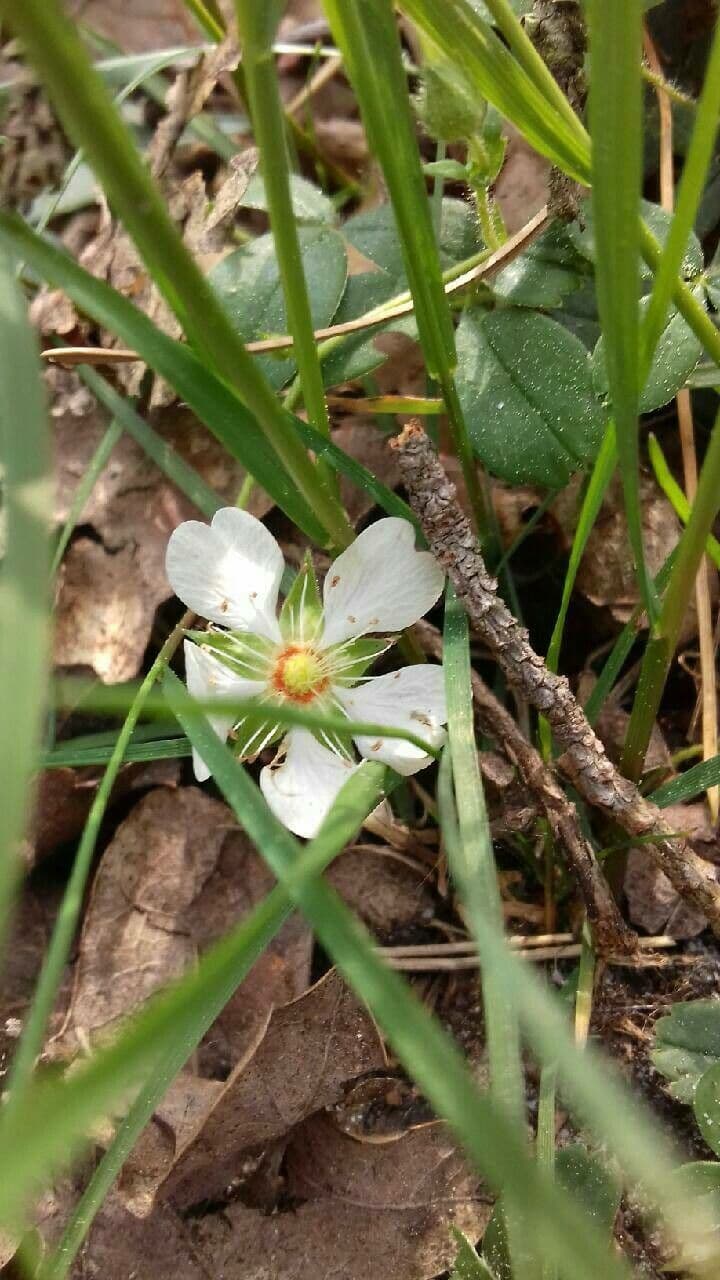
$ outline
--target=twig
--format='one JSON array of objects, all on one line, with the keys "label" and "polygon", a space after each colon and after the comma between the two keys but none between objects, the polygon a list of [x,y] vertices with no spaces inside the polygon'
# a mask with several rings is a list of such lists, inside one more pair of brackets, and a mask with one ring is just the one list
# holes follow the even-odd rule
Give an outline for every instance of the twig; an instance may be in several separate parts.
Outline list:
[{"label": "twig", "polygon": [[[449,296],[478,281],[487,279],[513,261],[547,228],[551,220],[547,207],[542,207],[524,227],[502,245],[497,251],[446,283],[444,287],[445,293]],[[344,323],[316,330],[314,339],[321,341],[377,326],[412,312],[415,303],[408,293],[402,293],[397,299]],[[58,363],[72,367],[79,363],[123,363],[143,359],[132,350],[77,347],[54,347],[42,352],[42,357],[52,363]],[[263,339],[245,344],[245,350],[255,354],[284,350],[293,347],[292,335],[285,335],[268,339]]]},{"label": "twig", "polygon": [[[589,842],[582,833],[575,809],[539,753],[526,738],[511,715],[493,694],[479,675],[472,670],[472,690],[482,728],[505,752],[544,811],[556,842],[566,851],[567,860],[580,888],[591,925],[597,949],[600,954],[622,952],[631,955],[636,949],[638,939],[625,923]],[[423,647],[438,657],[442,657],[442,642],[438,630],[425,622],[417,626],[417,633]]]},{"label": "twig", "polygon": [[716,933],[720,936],[720,891],[713,868],[696,854],[687,841],[672,833],[655,805],[643,798],[634,784],[622,777],[609,758],[572,692],[566,678],[549,672],[542,658],[531,647],[526,629],[522,628],[497,593],[496,583],[489,575],[468,521],[458,503],[456,494],[418,420],[414,420],[393,443],[409,497],[433,553],[446,568],[474,628],[491,651],[510,684],[548,720],[556,740],[565,752],[557,764],[587,802],[597,807],[632,837],[656,837],[647,849],[680,895],[704,913]]}]

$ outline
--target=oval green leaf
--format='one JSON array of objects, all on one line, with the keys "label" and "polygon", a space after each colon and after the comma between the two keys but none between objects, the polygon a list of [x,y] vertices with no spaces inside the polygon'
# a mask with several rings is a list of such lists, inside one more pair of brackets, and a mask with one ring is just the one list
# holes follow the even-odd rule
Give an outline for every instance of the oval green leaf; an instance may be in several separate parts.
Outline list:
[{"label": "oval green leaf", "polygon": [[457,385],[464,414],[477,455],[492,473],[514,483],[536,483],[555,488],[565,485],[572,475],[592,461],[600,447],[606,419],[593,389],[588,353],[580,341],[555,321],[533,312],[511,310],[491,313],[469,312],[462,317],[457,334],[458,364]]}]

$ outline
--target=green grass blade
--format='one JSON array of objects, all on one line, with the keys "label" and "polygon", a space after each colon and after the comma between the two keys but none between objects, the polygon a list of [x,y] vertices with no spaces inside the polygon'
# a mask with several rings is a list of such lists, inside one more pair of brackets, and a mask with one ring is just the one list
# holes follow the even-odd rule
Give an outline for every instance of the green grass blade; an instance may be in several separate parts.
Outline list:
[{"label": "green grass blade", "polygon": [[[644,612],[642,605],[638,604],[619,634],[584,707],[585,713],[590,723],[594,724],[606,699],[609,695],[637,639]],[[656,576],[654,586],[659,595],[666,589],[676,554],[676,548],[666,560]]]},{"label": "green grass blade", "polygon": [[700,561],[705,551],[707,539],[720,506],[720,414],[717,415],[700,473],[697,490],[690,517],[678,545],[660,616],[644,656],[621,762],[623,770],[631,778],[638,779],[642,772],[646,753],[671,662],[677,646],[684,617],[691,598]]},{"label": "green grass blade", "polygon": [[639,218],[642,160],[642,84],[640,74],[642,47],[642,12],[636,0],[592,0],[589,11],[590,56],[593,69],[589,105],[592,138],[593,198],[596,244],[596,284],[599,310],[606,346],[606,361],[630,541],[641,595],[651,621],[657,617],[657,602],[645,562],[639,492],[638,409],[640,385],[639,368],[640,353],[638,300],[640,291]]},{"label": "green grass blade", "polygon": [[[44,769],[64,767],[85,767],[109,763],[114,751],[114,744],[105,744],[76,746],[70,741],[56,746],[42,757],[41,764]],[[175,738],[157,738],[146,741],[130,742],[123,753],[123,763],[142,762],[164,759],[181,759],[191,756],[191,746],[185,736]]]},{"label": "green grass blade", "polygon": [[55,577],[76,525],[102,472],[105,468],[112,452],[122,435],[122,428],[115,418],[109,424],[96,449],[76,489],[68,515],[59,537],[54,552],[50,572],[51,580]]},{"label": "green grass blade", "polygon": [[221,302],[187,250],[149,173],[69,19],[65,18],[55,0],[25,0],[22,5],[3,0],[0,9],[24,45],[49,94],[69,135],[85,152],[111,204],[134,241],[154,281],[178,319],[186,335],[209,364],[235,387],[307,502],[314,507],[329,537],[342,547],[353,537],[344,513],[295,435],[287,430],[287,419],[271,388],[238,337]]},{"label": "green grass blade", "polygon": [[538,151],[579,181],[588,183],[590,175],[590,142],[579,121],[568,116],[568,105],[556,101],[560,92],[556,85],[551,91],[546,83],[540,88],[468,0],[402,0],[402,8],[434,42],[455,67],[464,73],[468,81],[505,116],[512,121]]},{"label": "green grass blade", "polygon": [[688,241],[703,192],[718,130],[720,107],[720,22],[718,20],[705,73],[704,83],[676,197],[676,208],[655,277],[641,336],[643,381],[649,371],[656,345],[661,333],[672,295],[674,283],[681,269]]},{"label": "green grass blade", "polygon": [[[657,439],[651,432],[648,437],[648,452],[657,482],[683,524],[687,525],[692,509],[682,489],[673,476]],[[705,551],[716,567],[720,570],[720,543],[712,534],[708,535]]]},{"label": "green grass blade", "polygon": [[[574,536],[564,582],[560,606],[547,651],[546,664],[551,671],[557,672],[566,620],[578,571],[591,533],[600,511],[603,499],[617,464],[617,454],[614,425],[609,423],[584,496]],[[552,750],[552,738],[549,725],[545,717],[540,717],[539,724],[540,740],[546,759],[550,758]]]},{"label": "green grass blade", "polygon": [[329,436],[330,430],[321,366],[314,337],[311,310],[291,196],[287,135],[272,46],[273,24],[265,20],[266,6],[258,5],[255,0],[234,0],[243,52],[242,69],[255,137],[259,150],[269,215],[283,288],[289,329],[294,341],[293,348],[298,367],[298,374],[309,419],[322,434]]},{"label": "green grass blade", "polygon": [[3,508],[6,547],[0,579],[0,702],[3,708],[0,730],[0,775],[3,795],[0,831],[0,952],[4,941],[19,864],[18,851],[29,813],[32,780],[41,741],[49,642],[49,611],[50,524],[54,498],[50,478],[49,437],[40,368],[34,337],[26,317],[25,304],[15,277],[15,262],[2,252],[0,259],[0,450],[4,469]]},{"label": "green grass blade", "polygon": [[680,804],[692,799],[720,782],[720,754],[699,763],[686,771],[679,777],[664,784],[651,793],[648,798],[661,808],[672,805]]},{"label": "green grass blade", "polygon": [[[17,217],[0,212],[0,242],[23,258],[45,280],[66,292],[80,309],[137,351],[146,363],[168,381],[218,439],[301,529],[316,542],[323,539],[323,528],[308,504],[297,492],[289,476],[238,395],[199,360],[190,348],[167,337],[139,310],[115,290],[92,276],[45,238],[37,235]],[[287,428],[292,434],[294,418],[285,414]]]},{"label": "green grass blade", "polygon": [[380,161],[392,204],[428,374],[439,384],[447,411],[454,451],[460,466],[479,530],[487,531],[488,516],[478,480],[475,459],[455,387],[454,370],[457,362],[451,313],[443,287],[441,266],[423,174],[392,3],[388,0],[325,0],[325,7],[336,40],[343,53],[346,68],[355,90],[373,151]]},{"label": "green grass blade", "polygon": [[[475,738],[468,619],[450,584],[446,592],[443,663],[445,674],[449,743],[443,755],[438,793],[441,820],[450,870],[457,885],[473,937],[481,935],[486,920],[500,934],[503,927],[503,913]],[[514,1126],[519,1142],[524,1142],[527,1121],[519,1028],[514,1002],[509,999],[501,968],[482,966],[482,989],[490,1073],[490,1095]],[[512,1271],[517,1280],[533,1274],[532,1257],[528,1256],[527,1225],[522,1223],[522,1207],[509,1196],[504,1198]],[[452,813],[453,781],[457,814],[457,824]]]},{"label": "green grass blade", "polygon": [[[345,739],[361,736],[384,737],[408,742],[435,758],[440,752],[420,736],[406,729],[383,725],[376,722],[352,720],[341,713],[324,713],[291,704],[269,703],[256,699],[223,698],[211,699],[204,702],[184,693],[185,715],[199,717],[208,712],[236,714],[237,720],[260,726],[272,723],[289,728],[297,726],[338,735]],[[147,676],[140,685],[130,682],[122,686],[105,686],[71,678],[56,680],[55,685],[57,705],[73,706],[82,700],[83,709],[109,713],[124,711],[132,701],[132,707],[141,698],[141,710],[145,716],[166,716],[168,708],[164,695],[151,694]]]}]

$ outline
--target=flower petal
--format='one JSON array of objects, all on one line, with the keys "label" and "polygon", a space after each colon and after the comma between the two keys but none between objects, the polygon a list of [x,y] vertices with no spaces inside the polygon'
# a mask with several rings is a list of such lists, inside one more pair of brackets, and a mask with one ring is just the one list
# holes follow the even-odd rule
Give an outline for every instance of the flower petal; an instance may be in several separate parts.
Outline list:
[{"label": "flower petal", "polygon": [[400,630],[418,620],[437,600],[442,590],[445,574],[429,552],[415,550],[415,531],[409,522],[400,518],[390,517],[378,521],[366,529],[333,563],[325,579],[324,588],[325,624],[322,644],[328,645],[368,632],[386,632]]},{"label": "flower petal", "polygon": [[[350,719],[369,721],[395,728],[407,729],[434,747],[441,746],[446,733],[442,727],[447,718],[445,699],[443,670],[441,666],[425,664],[403,668],[392,673],[369,679],[365,684],[353,689],[335,688],[335,694]],[[379,760],[407,777],[430,764],[433,758],[412,744],[399,739],[360,737],[354,739],[360,753],[369,759]]]},{"label": "flower petal", "polygon": [[197,521],[186,521],[175,529],[169,540],[166,556],[166,572],[172,588],[186,606],[209,620],[227,627],[245,631],[252,630],[273,639],[279,639],[279,629],[275,613],[279,586],[284,566],[282,553],[272,534],[253,515],[234,507],[218,510],[209,526]]},{"label": "flower petal", "polygon": [[270,808],[277,818],[296,835],[308,838],[315,836],[342,786],[359,766],[327,749],[306,729],[292,729],[284,741],[285,755],[283,762],[265,766],[260,775],[260,787]]},{"label": "flower petal", "polygon": [[[237,677],[222,663],[206,650],[186,639],[184,645],[187,689],[190,695],[199,700],[234,697],[247,698],[261,694],[265,688],[265,683]],[[225,742],[236,718],[232,713],[225,712],[207,716],[208,722],[220,739]],[[210,771],[197,752],[193,749],[193,763],[195,776],[198,781],[205,781],[210,775]]]}]

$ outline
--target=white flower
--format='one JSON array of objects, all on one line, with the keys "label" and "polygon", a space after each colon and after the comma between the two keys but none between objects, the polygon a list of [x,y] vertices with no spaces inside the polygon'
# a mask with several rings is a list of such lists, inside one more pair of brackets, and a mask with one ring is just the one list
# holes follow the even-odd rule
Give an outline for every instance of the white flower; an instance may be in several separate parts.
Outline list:
[{"label": "white flower", "polygon": [[[267,721],[259,728],[222,712],[208,719],[221,740],[230,739],[238,759],[252,757],[284,734],[273,715],[273,706],[289,703],[413,732],[434,748],[443,742],[446,717],[442,667],[431,665],[410,666],[375,678],[365,678],[366,668],[393,643],[393,638],[370,639],[370,633],[396,633],[415,622],[439,599],[445,575],[429,552],[416,552],[413,526],[399,518],[384,518],[366,529],[333,563],[326,577],[322,601],[309,557],[298,574],[278,617],[277,602],[284,563],[277,541],[259,520],[238,508],[218,510],[210,526],[192,520],[179,525],[170,538],[165,561],[169,582],[185,605],[214,624],[184,642],[189,694],[199,699],[257,698],[267,709]],[[314,837],[344,781],[358,767],[339,738],[295,727],[285,735],[274,763],[261,770],[260,785],[272,812],[296,835]],[[427,766],[433,757],[403,739],[357,737],[355,741],[361,756],[383,762],[407,776]],[[195,776],[202,781],[210,775],[204,761],[194,752]]]}]

